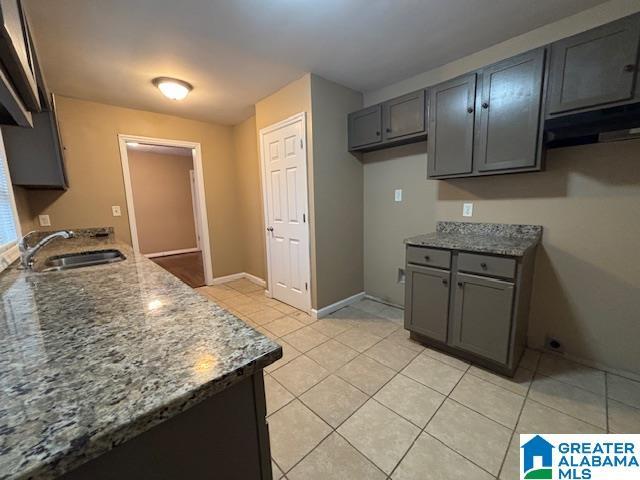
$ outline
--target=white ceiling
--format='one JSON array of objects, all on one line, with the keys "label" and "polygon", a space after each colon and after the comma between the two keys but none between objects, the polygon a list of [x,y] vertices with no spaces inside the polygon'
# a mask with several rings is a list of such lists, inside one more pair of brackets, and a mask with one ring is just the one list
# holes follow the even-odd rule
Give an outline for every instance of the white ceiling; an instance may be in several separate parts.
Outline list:
[{"label": "white ceiling", "polygon": [[[599,4],[603,0],[107,0],[25,0],[48,84],[55,93],[113,104],[233,125],[251,116],[255,102],[309,71],[360,91],[376,89],[464,56],[535,28]],[[184,102],[173,102],[163,97],[150,81],[157,76],[173,76],[192,83],[195,89]]]}]

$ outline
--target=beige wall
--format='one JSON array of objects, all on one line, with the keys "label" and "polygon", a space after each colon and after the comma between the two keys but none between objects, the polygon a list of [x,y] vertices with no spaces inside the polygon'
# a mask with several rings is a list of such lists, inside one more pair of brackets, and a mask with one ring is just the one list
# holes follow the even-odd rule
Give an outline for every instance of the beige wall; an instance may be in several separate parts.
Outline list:
[{"label": "beige wall", "polygon": [[[546,333],[560,339],[569,355],[616,369],[640,373],[639,349],[640,271],[637,252],[640,233],[640,172],[637,161],[640,154],[639,140],[552,150],[548,152],[546,172],[446,181],[426,181],[426,143],[367,154],[364,161],[365,193],[365,288],[368,293],[402,304],[402,288],[395,283],[397,270],[404,262],[402,239],[415,234],[434,230],[436,220],[462,220],[462,202],[470,199],[475,203],[472,221],[539,224],[545,227],[542,246],[538,252],[528,341],[535,347],[542,347]],[[535,31],[474,55],[366,96],[367,103],[377,102],[456,75],[502,58],[597,25],[640,9],[640,1],[614,1]],[[403,203],[393,202],[394,188],[404,188]]]},{"label": "beige wall", "polygon": [[128,157],[139,246],[142,253],[159,253],[193,248],[197,248],[197,241],[192,197],[190,172],[193,168],[193,161],[189,151],[189,156],[140,151],[133,148],[128,148]]},{"label": "beige wall", "polygon": [[254,116],[233,127],[234,150],[237,172],[238,198],[241,213],[240,218],[243,249],[243,271],[266,280],[266,268],[264,216],[262,190],[260,172],[260,162],[257,143],[256,128],[256,117]]},{"label": "beige wall", "polygon": [[317,291],[316,305],[318,309],[327,306],[363,291],[363,170],[360,160],[348,153],[347,136],[347,114],[362,107],[362,94],[312,74],[311,85],[313,128],[313,193],[314,199],[316,275]]},{"label": "beige wall", "polygon": [[[131,243],[117,134],[126,134],[196,142],[201,144],[214,278],[242,271],[242,252],[236,195],[236,172],[233,154],[232,128],[160,114],[107,105],[64,97],[57,97],[58,113],[70,185],[67,192],[45,191],[29,191],[28,198],[32,218],[43,212],[51,216],[52,228],[77,228],[99,226],[114,226],[118,238],[127,243]],[[121,205],[122,217],[112,217],[111,205]]]}]

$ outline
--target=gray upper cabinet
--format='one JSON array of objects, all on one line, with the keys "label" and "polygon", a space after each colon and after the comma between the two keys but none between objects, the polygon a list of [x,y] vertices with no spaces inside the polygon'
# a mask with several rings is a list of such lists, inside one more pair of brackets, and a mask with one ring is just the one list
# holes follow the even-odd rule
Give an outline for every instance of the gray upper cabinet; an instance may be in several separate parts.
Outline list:
[{"label": "gray upper cabinet", "polygon": [[406,271],[407,279],[405,291],[405,304],[410,307],[405,309],[405,328],[428,336],[442,342],[446,342],[447,336],[449,293],[449,283],[450,271],[414,265],[408,265]]},{"label": "gray upper cabinet", "polygon": [[5,70],[26,108],[30,111],[40,111],[40,105],[33,61],[32,49],[26,21],[19,0],[0,0],[0,59]]},{"label": "gray upper cabinet", "polygon": [[28,128],[13,126],[2,126],[2,133],[10,172],[13,185],[23,186],[28,188],[51,189],[66,189],[68,184],[64,162],[63,148],[60,140],[58,127],[54,111],[45,111],[33,114],[33,128]]},{"label": "gray upper cabinet", "polygon": [[393,140],[425,133],[425,91],[421,90],[391,100],[386,102],[382,106],[384,131],[383,136],[384,140]]},{"label": "gray upper cabinet", "polygon": [[456,278],[456,293],[453,305],[451,342],[454,346],[496,362],[504,364],[508,361],[512,320],[512,309],[514,294],[514,283],[472,275],[457,273]]},{"label": "gray upper cabinet", "polygon": [[518,169],[535,169],[540,161],[542,117],[541,110],[542,90],[545,59],[545,49],[538,49],[498,63],[483,69],[481,85],[476,101],[476,108],[478,112],[477,140],[475,144],[474,164],[478,173],[497,172]]},{"label": "gray upper cabinet", "polygon": [[375,105],[349,114],[348,119],[348,127],[349,149],[354,150],[359,148],[366,147],[382,142],[382,128],[381,105]]},{"label": "gray upper cabinet", "polygon": [[473,144],[475,117],[476,73],[474,73],[438,85],[430,89],[429,107],[428,150],[428,176],[433,177],[471,174],[473,169]]},{"label": "gray upper cabinet", "polygon": [[635,88],[640,38],[640,15],[634,15],[603,26],[551,44],[551,56],[547,115],[552,116],[597,108],[607,105],[618,105],[638,100],[638,93]]}]

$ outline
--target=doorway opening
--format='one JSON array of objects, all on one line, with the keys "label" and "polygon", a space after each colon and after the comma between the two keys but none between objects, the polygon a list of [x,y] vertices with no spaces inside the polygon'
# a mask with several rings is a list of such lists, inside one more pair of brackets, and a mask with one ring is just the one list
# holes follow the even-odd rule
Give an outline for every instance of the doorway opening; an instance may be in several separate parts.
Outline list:
[{"label": "doorway opening", "polygon": [[204,286],[212,283],[212,274],[201,158],[199,144],[188,142],[123,135],[119,135],[122,165],[133,248],[136,252],[146,256],[193,288]]}]

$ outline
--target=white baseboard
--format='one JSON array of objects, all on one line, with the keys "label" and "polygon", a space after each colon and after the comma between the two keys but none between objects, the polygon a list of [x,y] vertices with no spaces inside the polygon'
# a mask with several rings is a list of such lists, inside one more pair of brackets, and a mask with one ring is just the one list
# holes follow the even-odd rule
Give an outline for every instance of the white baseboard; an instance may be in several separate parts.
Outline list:
[{"label": "white baseboard", "polygon": [[233,274],[214,278],[211,285],[217,285],[227,283],[236,280],[242,279],[246,279],[260,286],[265,287],[266,285],[266,281],[254,275],[244,272],[240,272]]},{"label": "white baseboard", "polygon": [[320,309],[311,309],[311,316],[318,319],[323,318],[340,309],[355,303],[364,298],[366,293],[362,292],[357,294],[339,301],[327,306]]},{"label": "white baseboard", "polygon": [[176,255],[190,253],[200,252],[202,250],[198,248],[190,248],[186,249],[182,249],[169,251],[160,252],[156,252],[144,254],[145,258],[154,258],[158,257]]}]

